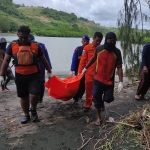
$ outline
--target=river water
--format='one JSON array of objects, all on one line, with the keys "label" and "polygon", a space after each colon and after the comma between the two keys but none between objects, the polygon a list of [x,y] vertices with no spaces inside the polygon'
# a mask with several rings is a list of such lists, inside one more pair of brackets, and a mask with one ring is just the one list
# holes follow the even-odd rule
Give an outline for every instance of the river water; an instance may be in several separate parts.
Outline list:
[{"label": "river water", "polygon": [[[52,70],[54,74],[68,74],[70,70],[71,61],[74,50],[76,47],[81,45],[81,38],[71,38],[53,37],[43,37],[35,36],[35,40],[38,42],[44,43],[48,51],[52,65]],[[7,41],[17,40],[17,35],[7,34],[0,34],[0,37],[5,37]],[[120,50],[120,42],[117,42],[117,46]],[[103,44],[104,42],[104,38],[103,41],[100,43]],[[14,67],[12,67],[13,73],[14,71]],[[90,42],[92,42],[92,38],[91,37]]]}]

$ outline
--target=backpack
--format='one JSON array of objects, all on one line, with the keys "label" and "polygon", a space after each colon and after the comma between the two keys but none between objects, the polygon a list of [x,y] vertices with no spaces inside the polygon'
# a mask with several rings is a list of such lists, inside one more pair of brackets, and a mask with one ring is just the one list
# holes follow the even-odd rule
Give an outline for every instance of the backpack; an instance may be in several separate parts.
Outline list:
[{"label": "backpack", "polygon": [[33,63],[33,55],[30,49],[30,46],[20,46],[19,49],[18,54],[17,52],[18,65],[32,65]]},{"label": "backpack", "polygon": [[13,55],[14,61],[13,60],[14,64],[14,65],[19,66],[23,66],[36,65],[38,64],[38,60],[37,55],[35,50],[30,47],[32,46],[19,46],[19,52],[18,50],[17,54]]}]

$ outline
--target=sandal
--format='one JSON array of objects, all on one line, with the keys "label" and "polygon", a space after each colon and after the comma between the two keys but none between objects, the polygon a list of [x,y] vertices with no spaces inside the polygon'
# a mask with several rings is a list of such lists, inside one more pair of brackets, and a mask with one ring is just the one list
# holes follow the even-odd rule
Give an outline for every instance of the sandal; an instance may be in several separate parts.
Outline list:
[{"label": "sandal", "polygon": [[97,126],[101,126],[102,124],[102,120],[100,121],[96,121],[94,124]]},{"label": "sandal", "polygon": [[3,90],[0,92],[4,92],[2,93],[7,92],[7,90]]},{"label": "sandal", "polygon": [[141,99],[147,100],[150,99],[146,96],[141,96]]},{"label": "sandal", "polygon": [[135,99],[138,100],[139,100],[143,97],[139,95],[135,95]]},{"label": "sandal", "polygon": [[5,88],[5,89],[5,90],[9,91],[11,90],[6,87]]}]

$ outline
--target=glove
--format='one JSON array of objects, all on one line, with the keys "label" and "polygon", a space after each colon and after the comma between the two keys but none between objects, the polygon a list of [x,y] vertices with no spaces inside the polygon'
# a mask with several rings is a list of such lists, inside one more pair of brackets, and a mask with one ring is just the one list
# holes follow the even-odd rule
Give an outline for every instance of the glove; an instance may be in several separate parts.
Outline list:
[{"label": "glove", "polygon": [[0,76],[0,84],[3,85],[4,85],[4,80],[3,76]]},{"label": "glove", "polygon": [[55,75],[53,75],[51,71],[51,73],[47,72],[48,78],[51,78]]},{"label": "glove", "polygon": [[69,75],[70,77],[74,77],[75,75],[75,71],[70,71]]},{"label": "glove", "polygon": [[120,93],[123,88],[123,82],[119,82],[118,89],[118,93]]},{"label": "glove", "polygon": [[85,67],[82,71],[82,74],[85,74],[87,70]]}]

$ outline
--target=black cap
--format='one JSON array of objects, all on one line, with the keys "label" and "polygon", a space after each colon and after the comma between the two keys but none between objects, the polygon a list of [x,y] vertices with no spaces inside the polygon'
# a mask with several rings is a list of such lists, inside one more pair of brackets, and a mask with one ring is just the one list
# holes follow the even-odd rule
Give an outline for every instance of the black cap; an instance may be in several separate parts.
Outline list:
[{"label": "black cap", "polygon": [[110,39],[117,39],[116,36],[117,35],[113,32],[108,32],[106,35],[105,40]]}]

